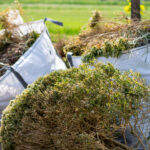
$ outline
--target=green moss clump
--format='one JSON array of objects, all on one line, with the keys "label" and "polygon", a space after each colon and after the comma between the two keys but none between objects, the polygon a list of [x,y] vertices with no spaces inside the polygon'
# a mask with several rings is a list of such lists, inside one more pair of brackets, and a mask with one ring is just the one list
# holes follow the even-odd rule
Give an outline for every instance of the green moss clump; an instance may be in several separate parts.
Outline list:
[{"label": "green moss clump", "polygon": [[74,68],[63,71],[56,71],[44,77],[40,78],[33,84],[28,87],[23,93],[10,103],[8,107],[4,110],[1,124],[2,124],[0,132],[2,149],[5,150],[55,150],[78,149],[90,150],[107,149],[126,149],[126,145],[120,144],[115,140],[116,136],[116,131],[122,127],[126,127],[131,117],[138,117],[139,112],[142,108],[141,102],[147,101],[148,95],[148,89],[138,73],[134,73],[131,71],[122,73],[118,70],[114,68],[111,64],[105,65],[101,63],[96,63],[93,70],[91,70],[86,63],[78,68]]}]

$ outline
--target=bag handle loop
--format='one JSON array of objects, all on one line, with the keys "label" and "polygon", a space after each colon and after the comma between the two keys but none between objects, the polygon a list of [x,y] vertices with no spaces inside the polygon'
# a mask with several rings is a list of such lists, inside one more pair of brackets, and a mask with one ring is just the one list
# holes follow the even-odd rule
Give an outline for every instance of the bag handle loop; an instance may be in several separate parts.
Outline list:
[{"label": "bag handle loop", "polygon": [[45,17],[47,18],[44,19],[44,23],[45,25],[46,21],[48,21],[60,26],[63,26],[63,23],[59,21],[54,20],[50,18]]},{"label": "bag handle loop", "polygon": [[26,88],[28,85],[20,74],[12,67],[7,64],[6,64],[0,62],[0,66],[2,66],[2,69],[9,70],[13,73],[20,83],[21,83],[24,88]]}]

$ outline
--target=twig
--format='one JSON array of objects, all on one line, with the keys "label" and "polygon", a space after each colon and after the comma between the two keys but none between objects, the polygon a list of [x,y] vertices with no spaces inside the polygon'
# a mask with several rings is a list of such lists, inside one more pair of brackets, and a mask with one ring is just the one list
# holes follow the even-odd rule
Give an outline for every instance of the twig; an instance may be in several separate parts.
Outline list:
[{"label": "twig", "polygon": [[146,148],[141,139],[137,134],[133,128],[130,122],[129,123],[130,127],[131,127],[134,134],[138,139],[144,149],[145,150],[146,150]]},{"label": "twig", "polygon": [[122,148],[127,150],[130,149],[127,145],[121,144],[121,143],[117,141],[112,139],[113,138],[109,138],[103,135],[99,135],[101,136],[105,139],[110,141],[119,146],[122,147]]},{"label": "twig", "polygon": [[138,126],[141,133],[149,147],[150,149],[150,144],[145,136],[142,131],[140,126]]}]

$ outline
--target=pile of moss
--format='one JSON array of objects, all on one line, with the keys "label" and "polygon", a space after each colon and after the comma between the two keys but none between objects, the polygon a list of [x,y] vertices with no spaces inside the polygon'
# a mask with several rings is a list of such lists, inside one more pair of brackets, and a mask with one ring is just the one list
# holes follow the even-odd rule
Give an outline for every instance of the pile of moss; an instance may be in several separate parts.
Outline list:
[{"label": "pile of moss", "polygon": [[105,65],[101,63],[94,64],[94,69],[90,69],[86,63],[78,68],[73,68],[63,71],[62,70],[53,72],[49,75],[39,78],[35,83],[31,85],[19,96],[15,100],[11,101],[8,107],[4,110],[2,119],[0,132],[2,149],[5,150],[51,150],[82,149],[86,150],[111,149],[128,149],[127,145],[117,141],[118,136],[124,132],[130,121],[131,117],[137,118],[141,119],[139,114],[142,110],[143,106],[142,103],[148,100],[148,89],[138,73],[134,73],[131,71],[122,73],[118,70],[114,68],[111,64]]},{"label": "pile of moss", "polygon": [[119,57],[122,52],[125,51],[148,44],[150,41],[150,20],[141,22],[133,22],[129,23],[129,20],[123,21],[121,21],[125,23],[123,23],[107,22],[102,19],[100,12],[96,11],[95,11],[89,23],[87,28],[80,33],[79,36],[67,41],[65,46],[64,47],[64,51],[65,55],[68,52],[73,52],[73,54],[77,56],[81,56],[82,54],[84,61],[88,61],[96,57],[104,56],[107,57],[111,56],[112,57]]}]

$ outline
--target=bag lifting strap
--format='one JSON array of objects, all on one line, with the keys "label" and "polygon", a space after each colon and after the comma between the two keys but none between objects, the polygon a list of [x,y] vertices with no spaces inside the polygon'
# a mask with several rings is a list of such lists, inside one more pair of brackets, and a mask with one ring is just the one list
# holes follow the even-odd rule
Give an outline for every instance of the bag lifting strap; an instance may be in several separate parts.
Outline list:
[{"label": "bag lifting strap", "polygon": [[59,21],[54,20],[50,18],[46,18],[44,19],[44,23],[45,25],[46,21],[49,21],[57,25],[62,26],[63,26],[63,23]]},{"label": "bag lifting strap", "polygon": [[73,67],[72,54],[72,52],[68,52],[67,55],[67,59],[69,62],[70,67]]},{"label": "bag lifting strap", "polygon": [[6,64],[2,63],[0,63],[0,66],[4,67],[1,69],[9,70],[13,73],[18,80],[24,88],[26,88],[28,84],[27,84],[21,75],[12,67]]}]

